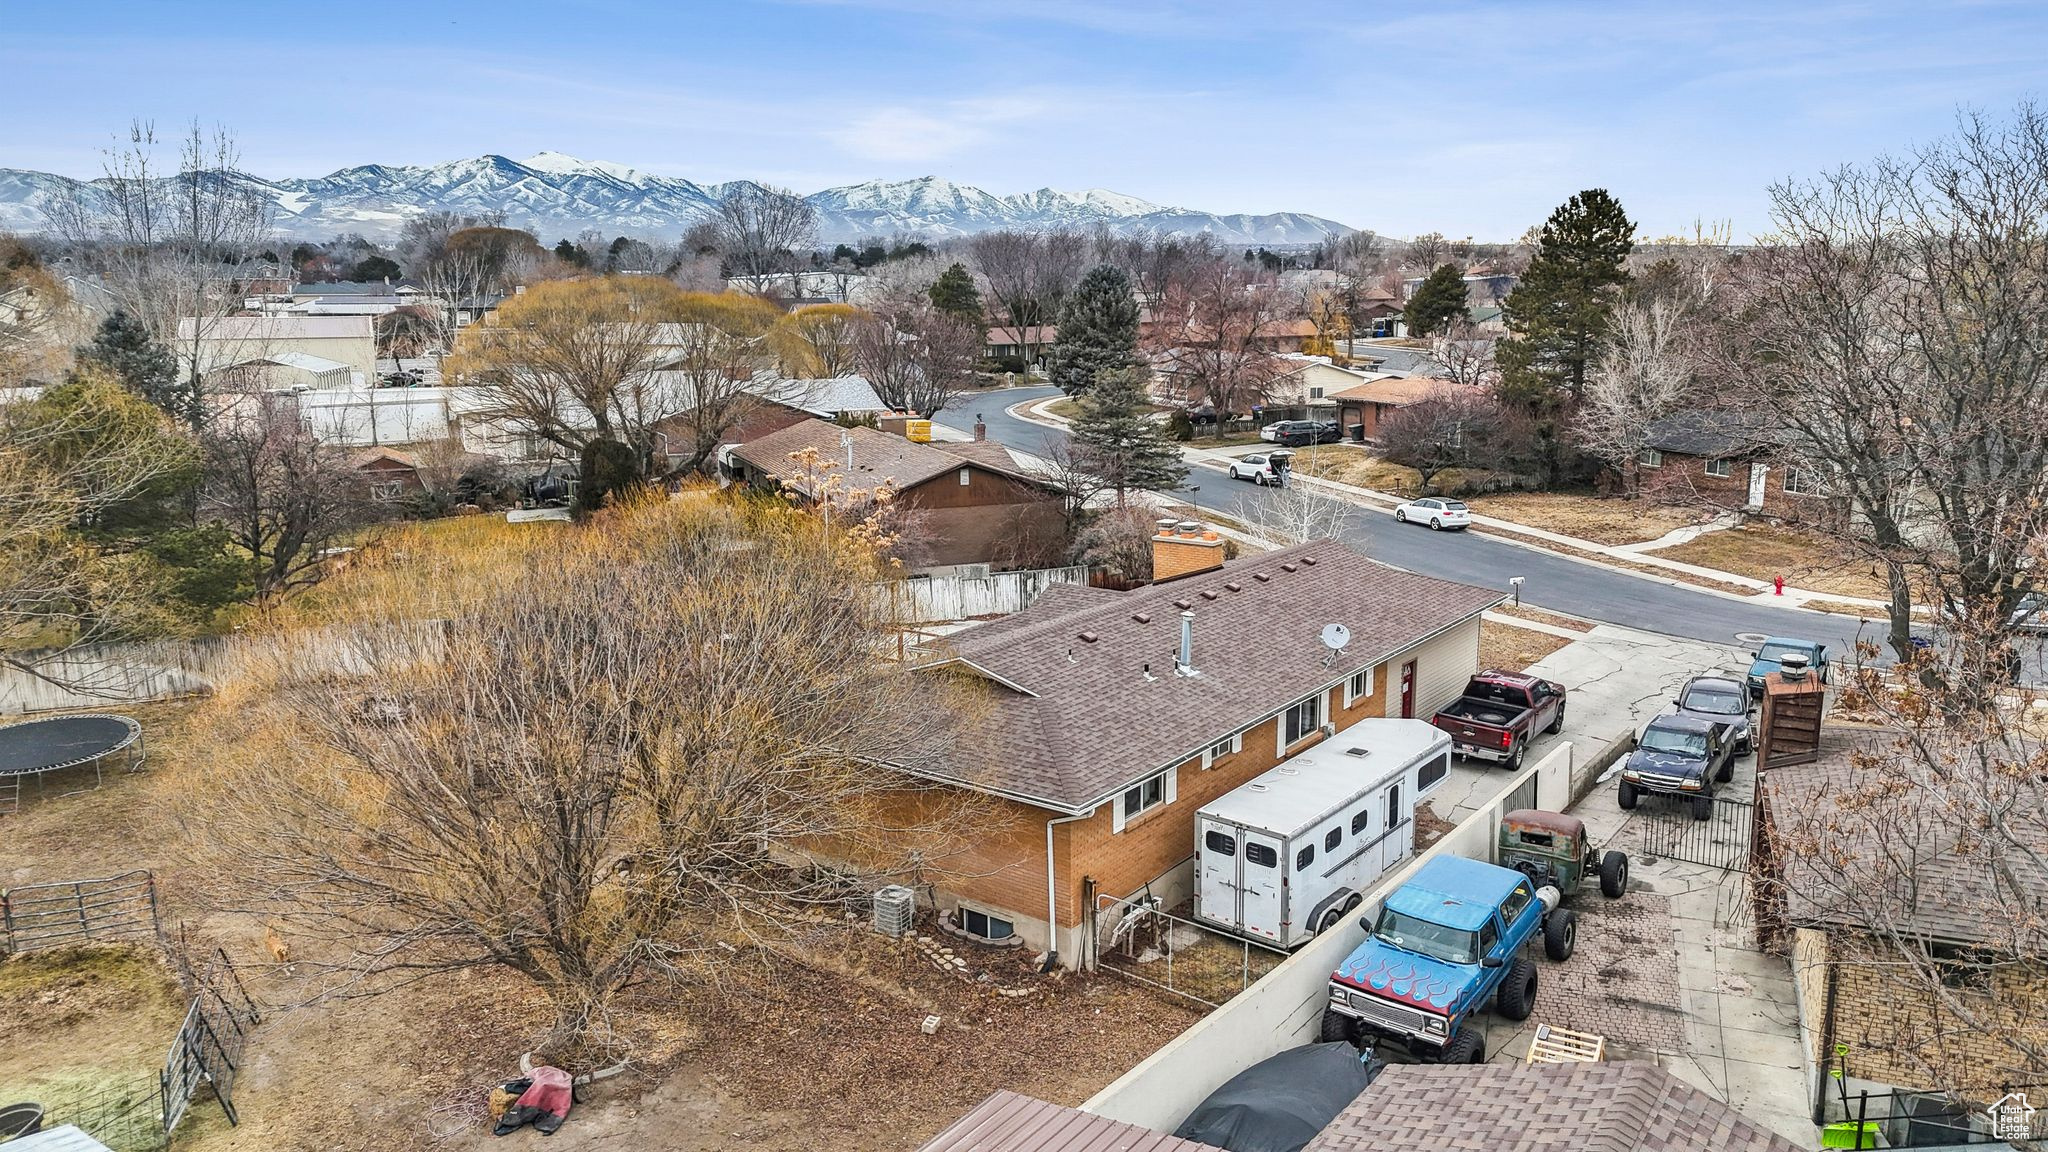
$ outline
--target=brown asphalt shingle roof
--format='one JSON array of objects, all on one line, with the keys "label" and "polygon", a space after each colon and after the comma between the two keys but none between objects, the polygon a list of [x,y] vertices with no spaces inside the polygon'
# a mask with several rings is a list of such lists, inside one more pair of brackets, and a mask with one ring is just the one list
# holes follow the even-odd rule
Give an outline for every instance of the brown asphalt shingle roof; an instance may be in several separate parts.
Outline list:
[{"label": "brown asphalt shingle roof", "polygon": [[1163,1133],[1005,1091],[998,1091],[925,1145],[920,1152],[1216,1152],[1211,1147]]},{"label": "brown asphalt shingle roof", "polygon": [[[803,420],[787,428],[732,448],[732,455],[788,487],[805,493],[806,474],[790,456],[807,448],[816,451],[831,475],[839,475],[855,488],[869,488],[887,479],[898,492],[944,475],[968,463],[1018,479],[1031,480],[1012,464],[1005,468],[990,452],[958,453],[861,426],[846,428],[821,420]],[[852,439],[854,465],[849,471],[842,433]]]},{"label": "brown asphalt shingle roof", "polygon": [[[2018,852],[1998,852],[2002,875],[1988,866],[1988,850],[1955,847],[1963,821],[1931,810],[1934,799],[1920,790],[1900,790],[1859,754],[1883,756],[1893,737],[1881,730],[1823,729],[1820,759],[1807,764],[1777,768],[1760,775],[1759,792],[1776,837],[1794,839],[1776,854],[1787,918],[1793,925],[1862,928],[1868,912],[1838,905],[1838,892],[1891,891],[1897,930],[1945,941],[2011,946],[2012,920],[1986,915],[1987,910],[2008,906],[2013,884],[2022,887],[2037,905],[2048,901],[2048,876]],[[2038,842],[2048,843],[2048,812],[2015,812],[2015,829],[2036,831]],[[1835,864],[1823,873],[1797,842],[1812,836],[1824,843]]]},{"label": "brown asphalt shingle roof", "polygon": [[1401,406],[1420,402],[1443,390],[1458,391],[1463,387],[1450,379],[1425,376],[1404,376],[1371,380],[1326,394],[1325,400],[1345,400]]},{"label": "brown asphalt shingle roof", "polygon": [[1390,1066],[1303,1151],[1308,1152],[1682,1152],[1798,1152],[1800,1146],[1772,1132],[1652,1064],[1643,1061],[1530,1065]]},{"label": "brown asphalt shingle roof", "polygon": [[[1056,584],[1023,612],[953,635],[949,659],[967,664],[1002,686],[983,726],[985,738],[968,741],[944,764],[913,766],[919,771],[1060,810],[1082,812],[1137,781],[1199,754],[1201,750],[1491,607],[1504,597],[1492,590],[1401,572],[1326,540],[1230,562],[1218,570],[1122,594]],[[1200,676],[1175,675],[1182,603],[1194,614],[1192,663]],[[1334,661],[1318,639],[1324,626],[1334,621],[1351,628],[1351,643]]]}]

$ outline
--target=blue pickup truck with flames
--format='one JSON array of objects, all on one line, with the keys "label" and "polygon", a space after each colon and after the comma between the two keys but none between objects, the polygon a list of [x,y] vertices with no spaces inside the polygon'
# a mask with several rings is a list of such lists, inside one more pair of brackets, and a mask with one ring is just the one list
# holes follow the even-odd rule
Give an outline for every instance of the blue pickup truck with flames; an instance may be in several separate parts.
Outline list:
[{"label": "blue pickup truck with flames", "polygon": [[1369,937],[1332,973],[1329,1002],[1321,1021],[1321,1040],[1359,1044],[1395,1041],[1423,1061],[1449,1064],[1482,1063],[1486,1057],[1480,1028],[1466,1026],[1491,1000],[1500,1016],[1519,1021],[1530,1015],[1537,986],[1537,965],[1521,953],[1525,945],[1541,936],[1546,955],[1555,962],[1568,959],[1576,944],[1574,913],[1556,906],[1561,896],[1555,888],[1536,889],[1524,873],[1461,857],[1443,856],[1426,863],[1411,880],[1386,897],[1375,919],[1361,922]]}]

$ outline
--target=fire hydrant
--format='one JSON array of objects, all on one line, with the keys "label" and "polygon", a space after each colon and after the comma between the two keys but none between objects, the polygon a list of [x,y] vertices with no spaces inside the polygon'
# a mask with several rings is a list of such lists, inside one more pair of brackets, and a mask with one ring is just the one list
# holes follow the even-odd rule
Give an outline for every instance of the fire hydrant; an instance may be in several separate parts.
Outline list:
[{"label": "fire hydrant", "polygon": [[1785,579],[1781,574],[1773,577],[1774,595],[1782,596],[1784,592]]}]

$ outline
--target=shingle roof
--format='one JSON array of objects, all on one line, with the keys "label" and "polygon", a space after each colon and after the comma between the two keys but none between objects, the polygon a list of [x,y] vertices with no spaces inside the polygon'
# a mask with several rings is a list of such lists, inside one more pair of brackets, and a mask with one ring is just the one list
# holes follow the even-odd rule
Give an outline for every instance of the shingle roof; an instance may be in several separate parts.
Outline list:
[{"label": "shingle roof", "polygon": [[998,1091],[925,1145],[920,1152],[1216,1152],[1211,1147],[1148,1129],[1005,1091]]},{"label": "shingle roof", "polygon": [[1359,383],[1325,395],[1325,399],[1376,403],[1397,406],[1419,403],[1440,391],[1471,391],[1476,393],[1480,390],[1445,378],[1428,376],[1390,376]]},{"label": "shingle roof", "polygon": [[[1893,891],[1895,926],[1901,931],[1953,942],[2011,945],[2012,922],[1985,913],[2008,904],[2012,884],[2024,888],[2036,903],[2048,902],[2048,876],[2017,852],[2000,852],[2001,875],[1988,866],[1988,852],[1955,847],[1962,820],[1939,815],[1934,798],[1919,790],[1900,791],[1866,756],[1882,755],[1893,737],[1880,730],[1823,729],[1820,758],[1807,764],[1777,768],[1760,775],[1759,792],[1778,837],[1824,837],[1832,860],[1823,874],[1795,842],[1777,854],[1788,919],[1795,925],[1861,926],[1862,914],[1839,905],[1832,895],[1842,891]],[[2048,814],[2034,811],[2015,813],[2018,830],[2036,829],[2039,842],[2048,843]]]},{"label": "shingle roof", "polygon": [[1055,324],[1023,327],[1001,326],[989,328],[985,334],[985,343],[991,345],[1049,344],[1057,341],[1058,328]]},{"label": "shingle roof", "polygon": [[[255,316],[229,316],[207,319],[202,333],[205,339],[225,342],[358,337],[371,340],[374,334],[373,319],[367,316],[335,315],[270,314]],[[196,320],[188,317],[178,320],[179,340],[191,340]]]},{"label": "shingle roof", "polygon": [[[1055,586],[1023,612],[954,634],[946,663],[963,662],[1002,686],[984,725],[987,737],[962,746],[945,764],[912,766],[917,770],[1065,811],[1085,811],[1112,794],[1227,737],[1497,604],[1500,592],[1394,570],[1327,539],[1228,563],[1222,569],[1131,592],[1115,593]],[[1193,678],[1174,674],[1183,603],[1193,614]],[[1334,661],[1317,637],[1331,621],[1348,625],[1352,641]]]},{"label": "shingle roof", "polygon": [[1304,1152],[1699,1152],[1797,1152],[1800,1146],[1749,1120],[1729,1106],[1693,1088],[1654,1065],[1640,1061],[1533,1065],[1390,1066],[1306,1148]]},{"label": "shingle roof", "polygon": [[[921,484],[969,463],[1029,482],[1032,477],[989,460],[958,455],[934,445],[914,442],[902,437],[859,426],[847,428],[821,420],[802,420],[794,425],[733,448],[731,454],[779,482],[801,492],[807,479],[790,456],[810,448],[835,468],[832,472],[856,487],[870,487],[885,480],[899,491]],[[854,466],[846,468],[847,448],[842,436],[851,440]]]},{"label": "shingle roof", "polygon": [[1770,446],[1781,438],[1777,427],[1764,415],[1736,410],[1714,409],[1685,409],[1652,422],[1646,429],[1645,445],[1660,451],[1711,458],[1737,455]]}]

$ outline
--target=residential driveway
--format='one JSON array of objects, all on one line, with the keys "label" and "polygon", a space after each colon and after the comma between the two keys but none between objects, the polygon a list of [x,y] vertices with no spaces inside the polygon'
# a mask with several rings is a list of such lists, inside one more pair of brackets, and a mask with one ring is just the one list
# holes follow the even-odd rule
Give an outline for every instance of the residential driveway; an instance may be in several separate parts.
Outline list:
[{"label": "residential driveway", "polygon": [[1592,757],[1618,738],[1636,733],[1651,718],[1667,709],[1686,680],[1695,675],[1718,672],[1746,673],[1750,661],[1747,649],[1602,624],[1580,638],[1531,665],[1529,671],[1567,686],[1566,717],[1563,736],[1572,740],[1579,757]]}]

